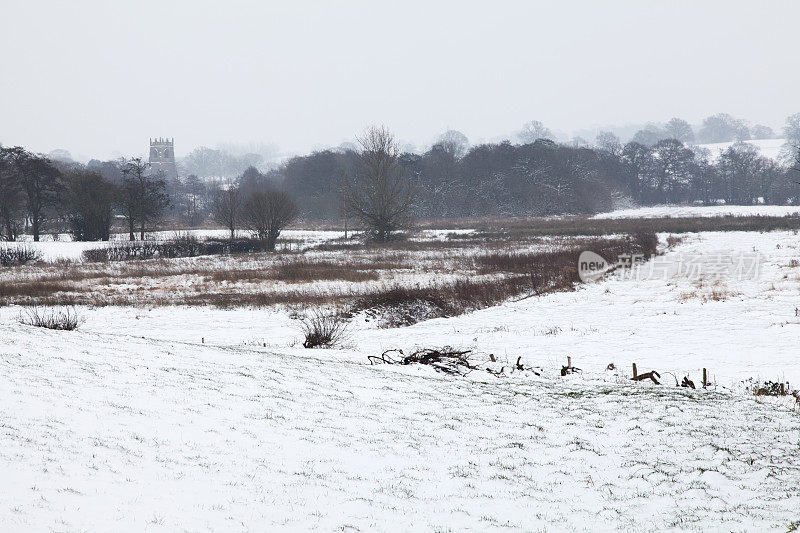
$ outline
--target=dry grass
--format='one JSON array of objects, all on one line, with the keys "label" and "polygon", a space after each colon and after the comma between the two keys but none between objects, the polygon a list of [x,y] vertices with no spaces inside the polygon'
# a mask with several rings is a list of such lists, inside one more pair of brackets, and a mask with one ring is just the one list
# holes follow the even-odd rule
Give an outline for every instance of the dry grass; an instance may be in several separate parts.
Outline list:
[{"label": "dry grass", "polygon": [[83,322],[83,318],[78,314],[74,307],[41,309],[35,307],[27,310],[21,313],[19,320],[22,324],[54,330],[71,331],[77,329],[79,325]]},{"label": "dry grass", "polygon": [[495,242],[438,241],[434,247],[419,246],[416,251],[366,246],[345,251],[312,251],[300,254],[253,254],[130,261],[41,263],[4,269],[0,273],[0,304],[117,306],[170,305],[233,307],[261,307],[281,305],[302,308],[323,305],[338,305],[360,310],[384,308],[401,309],[408,315],[399,322],[417,321],[420,316],[446,316],[491,305],[516,296],[570,288],[577,280],[576,259],[582,249],[587,248],[609,255],[643,249],[641,238],[607,238],[569,237]]},{"label": "dry grass", "polygon": [[[683,233],[707,231],[753,231],[800,230],[800,217],[796,216],[753,216],[682,217],[678,218],[665,217],[645,218],[595,219],[583,216],[551,218],[515,218],[438,220],[419,224],[426,229],[449,229],[464,228],[475,229],[485,236],[495,235],[500,236],[552,236],[630,234],[639,231],[662,233]],[[476,235],[466,234],[470,239]]]}]

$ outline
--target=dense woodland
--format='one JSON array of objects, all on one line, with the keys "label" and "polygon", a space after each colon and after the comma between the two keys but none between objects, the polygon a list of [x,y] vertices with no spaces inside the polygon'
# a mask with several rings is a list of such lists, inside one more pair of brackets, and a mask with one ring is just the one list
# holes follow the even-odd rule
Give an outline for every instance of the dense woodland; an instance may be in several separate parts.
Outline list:
[{"label": "dense woodland", "polygon": [[[762,156],[753,145],[736,142],[718,157],[693,144],[698,138],[704,141],[742,141],[755,137],[771,137],[774,133],[764,126],[751,127],[725,114],[709,117],[698,130],[680,119],[646,126],[624,145],[612,132],[601,132],[592,145],[579,138],[564,142],[552,141],[554,135],[538,121],[527,123],[514,143],[509,141],[471,146],[463,133],[448,131],[423,153],[397,150],[391,161],[408,194],[408,216],[418,218],[587,214],[608,210],[623,201],[645,205],[666,203],[799,204],[796,145],[800,145],[800,114],[789,117],[784,133],[787,142],[784,163]],[[277,194],[306,220],[325,221],[342,220],[347,212],[343,189],[365,158],[364,146],[347,145],[292,158],[273,169],[257,168],[260,157],[253,155],[238,158],[210,149],[197,149],[184,159],[182,167],[198,171],[174,180],[150,173],[146,163],[138,159],[107,161],[92,160],[86,165],[31,153],[20,147],[0,147],[0,234],[3,240],[16,240],[22,233],[69,232],[78,240],[108,239],[111,228],[122,229],[134,240],[170,220],[186,228],[214,224],[234,229],[241,226],[231,208],[253,199],[255,194]]]}]

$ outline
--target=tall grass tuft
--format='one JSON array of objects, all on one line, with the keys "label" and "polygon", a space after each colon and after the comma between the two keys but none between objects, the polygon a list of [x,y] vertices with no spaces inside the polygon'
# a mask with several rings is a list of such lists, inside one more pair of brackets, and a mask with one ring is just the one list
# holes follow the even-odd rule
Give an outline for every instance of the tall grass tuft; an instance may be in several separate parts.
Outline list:
[{"label": "tall grass tuft", "polygon": [[78,313],[74,307],[41,309],[35,307],[21,313],[19,320],[22,324],[54,330],[60,330],[71,331],[77,329],[84,319]]},{"label": "tall grass tuft", "polygon": [[326,312],[319,310],[315,310],[300,319],[304,338],[303,346],[306,348],[330,348],[341,344],[345,339],[347,332],[347,323],[343,317],[338,313],[334,312]]}]

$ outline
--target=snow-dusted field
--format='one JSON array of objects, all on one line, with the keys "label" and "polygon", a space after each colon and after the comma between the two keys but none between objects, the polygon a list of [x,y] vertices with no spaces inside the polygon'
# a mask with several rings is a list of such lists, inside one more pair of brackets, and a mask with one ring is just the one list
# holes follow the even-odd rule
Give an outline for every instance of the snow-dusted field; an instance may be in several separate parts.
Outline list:
[{"label": "snow-dusted field", "polygon": [[[745,143],[757,148],[762,156],[776,160],[780,159],[782,155],[782,149],[786,143],[786,139],[781,138],[779,139],[765,139],[744,141]],[[724,143],[720,143],[702,144],[698,146],[709,150],[713,159],[717,159],[722,153],[735,144],[734,142],[728,142]]]},{"label": "snow-dusted field", "polygon": [[692,217],[739,216],[782,216],[800,214],[800,206],[755,205],[751,206],[734,205],[704,206],[661,205],[617,210],[598,214],[592,218],[602,219],[617,218],[646,218],[673,217],[677,218]]},{"label": "snow-dusted field", "polygon": [[[761,399],[747,393],[742,381],[750,378],[800,383],[800,261],[800,239],[791,232],[691,234],[633,277],[620,272],[571,292],[528,298],[457,317],[426,321],[407,328],[383,329],[356,319],[346,347],[334,350],[303,350],[298,322],[280,310],[179,307],[129,307],[81,308],[86,322],[75,332],[54,332],[18,324],[19,307],[0,307],[0,524],[7,530],[388,530],[618,530],[785,531],[800,520],[800,412],[789,399]],[[466,377],[444,376],[427,367],[369,366],[365,357],[390,349],[448,345],[474,350],[476,363],[495,355],[502,365],[521,357],[526,370],[501,378],[477,370]],[[629,382],[630,366],[635,361],[641,372],[657,369],[668,387]],[[673,387],[686,374],[698,384],[702,367],[708,368],[713,387],[695,391]],[[582,373],[561,377],[559,371],[569,355]]]}]

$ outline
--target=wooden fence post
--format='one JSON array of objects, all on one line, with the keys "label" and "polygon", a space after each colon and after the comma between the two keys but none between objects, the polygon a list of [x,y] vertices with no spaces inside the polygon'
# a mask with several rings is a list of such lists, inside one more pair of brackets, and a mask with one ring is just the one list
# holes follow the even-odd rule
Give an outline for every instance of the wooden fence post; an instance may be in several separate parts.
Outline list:
[{"label": "wooden fence post", "polygon": [[703,372],[702,381],[703,388],[706,388],[708,383],[707,376],[707,369],[705,368],[703,368],[702,374]]},{"label": "wooden fence post", "polygon": [[637,376],[638,376],[636,363],[634,363],[632,364],[633,372],[633,379],[636,380]]},{"label": "wooden fence post", "polygon": [[570,369],[572,367],[571,358],[570,356],[567,356],[567,365]]}]

